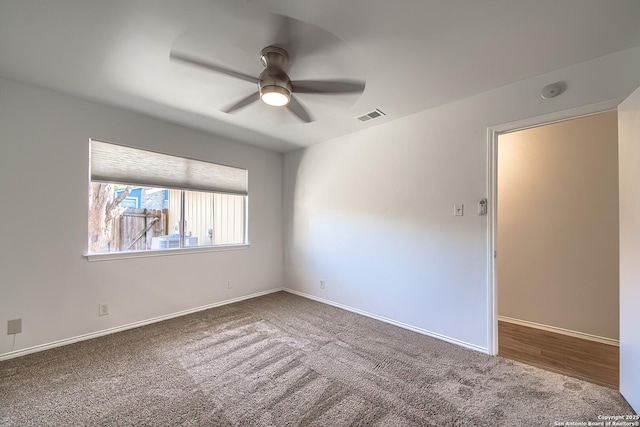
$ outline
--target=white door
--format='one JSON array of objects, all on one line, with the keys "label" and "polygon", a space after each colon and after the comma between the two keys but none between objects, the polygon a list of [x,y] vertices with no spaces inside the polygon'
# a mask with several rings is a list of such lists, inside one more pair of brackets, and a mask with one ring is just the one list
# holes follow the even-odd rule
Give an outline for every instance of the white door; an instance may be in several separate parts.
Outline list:
[{"label": "white door", "polygon": [[640,412],[640,87],[618,107],[619,147],[620,223],[620,391],[636,412]]}]

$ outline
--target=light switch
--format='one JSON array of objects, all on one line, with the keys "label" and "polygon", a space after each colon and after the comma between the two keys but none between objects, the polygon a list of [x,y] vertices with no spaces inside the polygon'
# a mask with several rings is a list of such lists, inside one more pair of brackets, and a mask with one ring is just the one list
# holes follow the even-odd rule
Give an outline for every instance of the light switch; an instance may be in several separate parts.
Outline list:
[{"label": "light switch", "polygon": [[454,216],[463,216],[464,212],[464,205],[462,204],[455,204],[454,207]]}]

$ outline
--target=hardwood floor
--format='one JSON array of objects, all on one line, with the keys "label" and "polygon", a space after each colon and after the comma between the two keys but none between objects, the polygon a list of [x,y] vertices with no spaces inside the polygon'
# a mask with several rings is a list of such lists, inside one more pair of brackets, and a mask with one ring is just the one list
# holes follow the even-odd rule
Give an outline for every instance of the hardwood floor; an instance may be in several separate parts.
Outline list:
[{"label": "hardwood floor", "polygon": [[619,389],[619,347],[590,340],[557,333],[504,321],[498,321],[498,352],[500,356],[573,377],[615,389]]}]

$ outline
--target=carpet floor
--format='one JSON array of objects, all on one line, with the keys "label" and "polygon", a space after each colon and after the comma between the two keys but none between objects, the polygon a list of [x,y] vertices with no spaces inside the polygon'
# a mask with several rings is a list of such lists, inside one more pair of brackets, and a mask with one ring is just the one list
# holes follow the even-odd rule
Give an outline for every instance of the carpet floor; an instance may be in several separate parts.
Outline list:
[{"label": "carpet floor", "polygon": [[454,426],[552,426],[556,423],[599,421],[599,416],[635,414],[617,391],[497,357],[493,357],[285,292],[276,293],[10,360],[0,362],[0,426]]}]

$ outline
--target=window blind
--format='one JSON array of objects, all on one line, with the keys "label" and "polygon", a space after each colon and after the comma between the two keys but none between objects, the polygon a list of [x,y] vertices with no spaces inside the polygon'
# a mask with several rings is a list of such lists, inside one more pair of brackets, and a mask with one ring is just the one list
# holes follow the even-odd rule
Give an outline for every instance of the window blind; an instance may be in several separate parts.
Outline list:
[{"label": "window blind", "polygon": [[244,169],[164,154],[99,141],[90,140],[90,153],[91,180],[96,181],[128,184],[154,187],[215,192],[244,195],[248,195],[248,171]]}]

